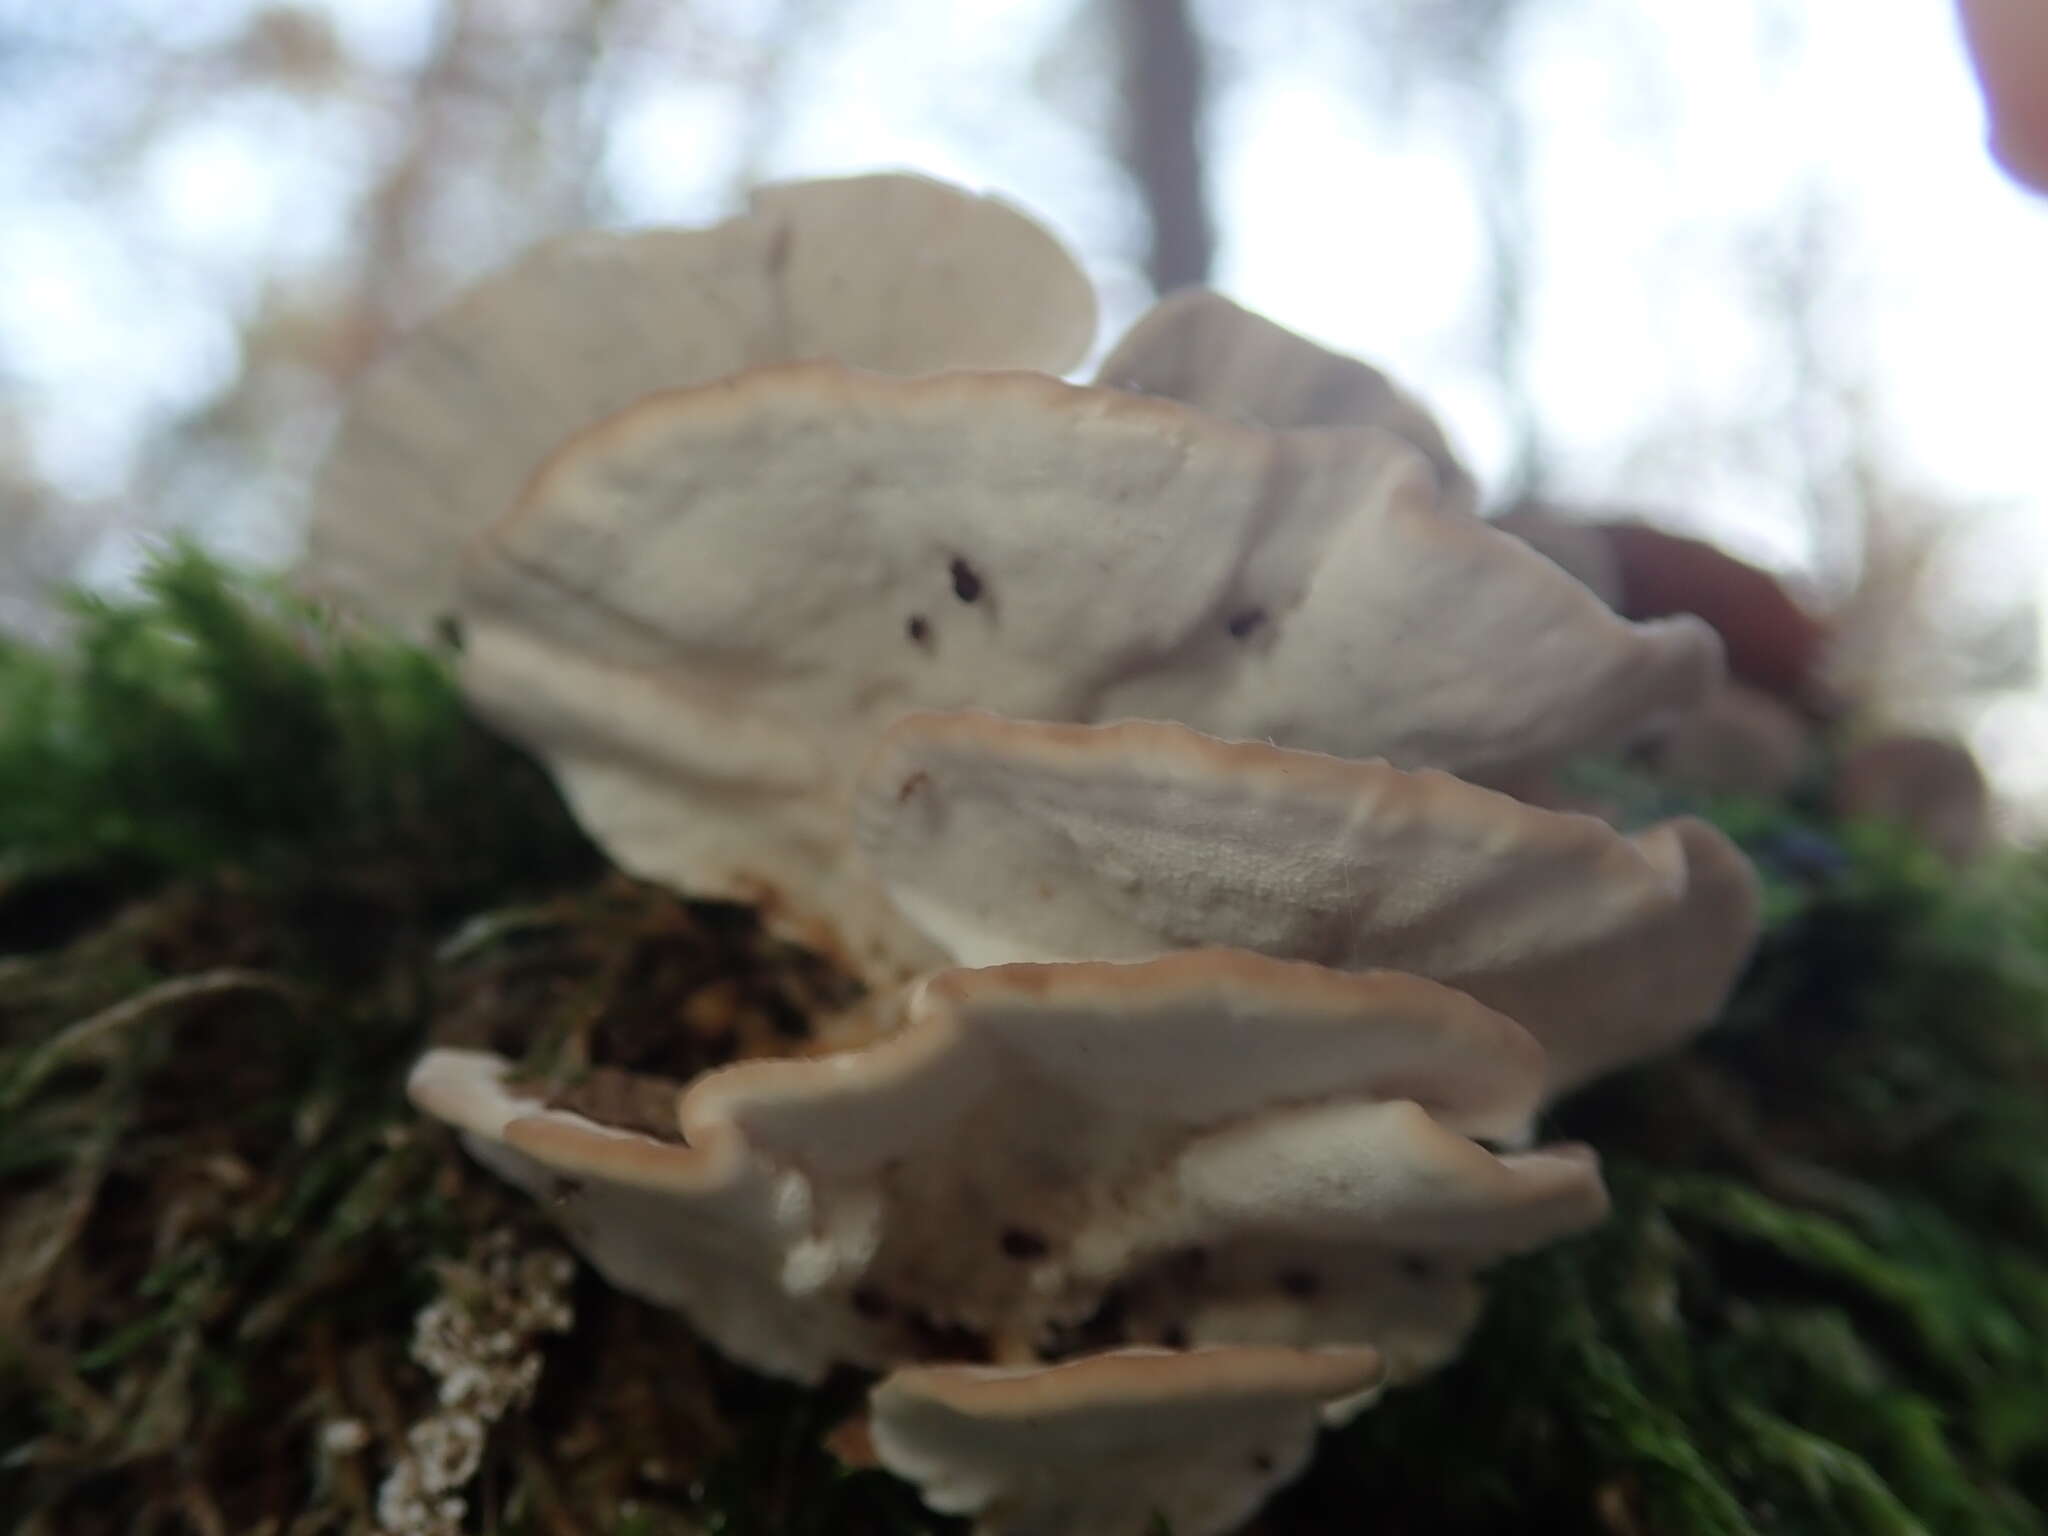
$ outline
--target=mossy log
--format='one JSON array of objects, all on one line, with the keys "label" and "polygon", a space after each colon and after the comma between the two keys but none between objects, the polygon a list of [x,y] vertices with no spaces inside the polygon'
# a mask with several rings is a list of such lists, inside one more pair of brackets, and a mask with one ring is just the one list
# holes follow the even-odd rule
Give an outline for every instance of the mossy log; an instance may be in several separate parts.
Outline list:
[{"label": "mossy log", "polygon": [[[564,1093],[603,1094],[611,1066],[680,1079],[721,1060],[800,1047],[811,1016],[844,998],[818,961],[764,937],[745,908],[690,902],[607,871],[535,768],[468,720],[441,656],[356,634],[186,551],[160,563],[139,600],[81,603],[66,651],[0,650],[0,1508],[22,1532],[336,1532],[376,1528],[378,1490],[437,1399],[413,1346],[416,1319],[495,1243],[547,1248],[547,1218],[476,1170],[402,1100],[403,1070],[429,1039],[516,1051]],[[2010,853],[1959,874],[1879,828],[1837,825],[1812,805],[1699,805],[1750,850],[1770,882],[1770,931],[1725,1021],[1690,1050],[1561,1104],[1550,1129],[1602,1149],[1617,1205],[1602,1230],[1495,1272],[1489,1315],[1457,1366],[1363,1414],[1261,1520],[1259,1531],[1714,1533],[2040,1532],[2048,1520],[2048,862]],[[805,1393],[726,1366],[683,1323],[579,1274],[567,1331],[534,1336],[539,1382],[491,1423],[464,1493],[466,1528],[499,1532],[907,1532],[952,1529],[884,1475],[844,1471],[823,1444],[864,1386],[851,1376]],[[1602,790],[1649,805],[1661,792],[1609,767]]]}]

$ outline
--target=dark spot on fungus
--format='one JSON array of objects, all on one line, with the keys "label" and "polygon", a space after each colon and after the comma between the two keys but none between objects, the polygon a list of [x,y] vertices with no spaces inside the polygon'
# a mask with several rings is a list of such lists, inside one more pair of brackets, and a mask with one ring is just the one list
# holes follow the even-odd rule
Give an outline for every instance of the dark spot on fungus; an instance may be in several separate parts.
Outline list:
[{"label": "dark spot on fungus", "polygon": [[1188,1347],[1190,1341],[1186,1328],[1178,1324],[1168,1324],[1161,1331],[1159,1341],[1163,1347],[1174,1350],[1182,1350]]},{"label": "dark spot on fungus", "polygon": [[1433,1262],[1425,1256],[1413,1254],[1400,1256],[1398,1262],[1402,1273],[1412,1280],[1421,1281],[1433,1277],[1436,1271]]},{"label": "dark spot on fungus", "polygon": [[930,638],[930,625],[922,615],[911,615],[906,624],[906,633],[911,641],[920,645],[927,644]]},{"label": "dark spot on fungus", "polygon": [[1289,1296],[1296,1299],[1307,1299],[1316,1295],[1321,1289],[1319,1278],[1309,1269],[1295,1267],[1281,1270],[1276,1277],[1280,1289]]},{"label": "dark spot on fungus", "polygon": [[1275,1462],[1270,1455],[1262,1452],[1256,1454],[1252,1457],[1251,1464],[1254,1471],[1262,1475],[1270,1475],[1275,1469]]},{"label": "dark spot on fungus", "polygon": [[1001,1250],[1008,1257],[1020,1260],[1029,1260],[1044,1257],[1050,1248],[1044,1237],[1026,1229],[1015,1227],[1005,1227],[999,1238]]},{"label": "dark spot on fungus", "polygon": [[1226,627],[1232,637],[1240,640],[1246,638],[1266,620],[1264,609],[1250,608],[1233,615],[1227,622]]},{"label": "dark spot on fungus", "polygon": [[551,1182],[549,1192],[552,1203],[559,1205],[564,1204],[582,1192],[585,1187],[582,1181],[564,1176],[557,1176]]},{"label": "dark spot on fungus", "polygon": [[887,1298],[878,1290],[871,1286],[859,1286],[851,1292],[850,1301],[857,1314],[870,1320],[880,1320],[887,1317],[891,1310]]},{"label": "dark spot on fungus", "polygon": [[919,770],[907,778],[898,789],[897,798],[899,804],[905,803],[920,789],[928,785],[931,779],[926,772]]},{"label": "dark spot on fungus", "polygon": [[951,561],[949,568],[954,594],[963,603],[973,603],[982,595],[984,588],[982,578],[963,558],[955,556]]},{"label": "dark spot on fungus", "polygon": [[465,647],[465,632],[461,618],[454,614],[441,614],[436,617],[433,623],[434,634],[438,642],[451,652],[461,654]]}]

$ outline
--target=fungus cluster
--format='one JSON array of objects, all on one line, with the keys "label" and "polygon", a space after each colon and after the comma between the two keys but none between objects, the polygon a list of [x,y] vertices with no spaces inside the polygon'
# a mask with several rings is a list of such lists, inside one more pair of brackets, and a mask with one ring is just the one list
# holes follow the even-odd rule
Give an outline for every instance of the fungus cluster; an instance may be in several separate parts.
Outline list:
[{"label": "fungus cluster", "polygon": [[549,1202],[584,1255],[620,1289],[681,1310],[724,1351],[763,1371],[808,1381],[843,1363],[883,1373],[844,1449],[916,1481],[934,1509],[978,1515],[987,1532],[1206,1533],[1231,1529],[1308,1459],[1317,1425],[1450,1358],[1476,1315],[1483,1267],[1597,1222],[1606,1198],[1590,1149],[1531,1145],[1545,1099],[1680,1039],[1712,1018],[1753,936],[1757,893],[1747,863],[1708,826],[1680,820],[1630,834],[1485,788],[1698,706],[1719,683],[1720,646],[1698,621],[1625,622],[1561,569],[1477,516],[1473,486],[1426,412],[1385,378],[1203,292],[1168,298],[1113,349],[1094,384],[1064,383],[1094,328],[1089,286],[1053,240],[1009,207],[908,176],[784,186],[718,229],[558,241],[475,290],[387,361],[347,418],[315,512],[321,577],[416,633],[459,619],[464,686],[479,709],[549,764],[581,820],[625,869],[692,894],[755,902],[772,930],[823,950],[870,986],[869,1002],[808,1056],[731,1064],[675,1091],[671,1124],[619,1123],[549,1098],[495,1055],[436,1049],[415,1070],[411,1093],[494,1170]]}]

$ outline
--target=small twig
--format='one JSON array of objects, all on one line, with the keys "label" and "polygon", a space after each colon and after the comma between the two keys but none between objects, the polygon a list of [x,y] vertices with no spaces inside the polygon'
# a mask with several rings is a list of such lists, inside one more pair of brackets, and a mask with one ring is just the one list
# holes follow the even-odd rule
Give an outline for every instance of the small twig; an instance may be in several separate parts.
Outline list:
[{"label": "small twig", "polygon": [[471,917],[435,949],[434,958],[437,963],[448,964],[468,959],[512,935],[563,928],[570,921],[555,902],[491,910]]},{"label": "small twig", "polygon": [[296,1004],[302,994],[283,978],[245,969],[223,968],[159,983],[70,1026],[29,1054],[9,1081],[0,1086],[0,1112],[18,1107],[39,1085],[68,1060],[137,1023],[194,1001],[239,991],[266,991]]},{"label": "small twig", "polygon": [[[11,1332],[25,1320],[62,1260],[84,1232],[126,1126],[126,1116],[115,1109],[125,1090],[104,1090],[88,1099],[87,1134],[67,1173],[69,1187],[39,1237],[17,1225],[9,1234],[22,1245],[5,1255],[0,1270],[0,1331]],[[178,989],[171,1002],[196,994],[193,987],[176,982],[145,992],[76,1024],[31,1054],[11,1082],[0,1086],[0,1111],[19,1104],[70,1055],[118,1031],[119,1026],[151,1014],[167,989]],[[242,973],[220,972],[184,980],[188,982],[241,978]]]},{"label": "small twig", "polygon": [[67,1172],[71,1187],[63,1193],[60,1205],[49,1214],[44,1232],[5,1255],[4,1276],[0,1276],[0,1331],[10,1335],[19,1330],[61,1260],[81,1236],[97,1200],[122,1123],[111,1116]]},{"label": "small twig", "polygon": [[196,1481],[188,1481],[182,1486],[179,1502],[188,1522],[199,1536],[228,1536],[228,1527],[220,1509],[204,1486]]},{"label": "small twig", "polygon": [[1873,1194],[1863,1183],[1774,1148],[1730,1080],[1704,1063],[1688,1062],[1677,1079],[1710,1131],[1762,1190],[1776,1199],[1854,1220],[1869,1216]]},{"label": "small twig", "polygon": [[116,1433],[120,1419],[113,1403],[86,1383],[73,1367],[67,1352],[49,1346],[26,1329],[11,1329],[7,1345],[9,1363],[21,1368],[39,1388],[52,1394],[80,1419],[83,1430],[82,1444],[102,1444]]}]

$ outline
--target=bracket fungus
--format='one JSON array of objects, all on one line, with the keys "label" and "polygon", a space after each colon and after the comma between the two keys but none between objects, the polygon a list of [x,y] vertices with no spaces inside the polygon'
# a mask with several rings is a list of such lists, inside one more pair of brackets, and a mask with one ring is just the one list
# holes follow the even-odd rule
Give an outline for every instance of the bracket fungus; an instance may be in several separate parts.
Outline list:
[{"label": "bracket fungus", "polygon": [[1334,353],[1208,290],[1190,287],[1165,297],[1126,332],[1097,370],[1097,384],[1182,401],[1215,415],[1274,428],[1381,426],[1404,439],[1427,456],[1445,497],[1463,503],[1476,499],[1476,486],[1430,413],[1384,373],[1359,360]]},{"label": "bracket fungus", "polygon": [[756,191],[746,213],[709,229],[577,233],[549,240],[475,286],[401,342],[366,378],[348,409],[315,491],[309,564],[321,584],[385,620],[422,635],[451,610],[462,543],[507,508],[540,462],[570,435],[655,391],[711,381],[762,364],[828,356],[860,368],[908,374],[955,367],[1068,369],[1086,353],[1095,332],[1095,296],[1084,274],[1050,234],[1010,205],[916,176],[896,174],[788,184]]},{"label": "bracket fungus", "polygon": [[1451,1358],[1478,1313],[1485,1267],[1598,1222],[1607,1200],[1590,1148],[1530,1145],[1545,1098],[1676,1041],[1714,1013],[1753,937],[1757,892],[1741,855],[1700,822],[1624,833],[1483,788],[1698,705],[1720,684],[1721,647],[1696,619],[1633,623],[1477,512],[1473,485],[1428,414],[1387,379],[1205,293],[1170,298],[1113,349],[1097,384],[1062,383],[1092,327],[1092,298],[1058,245],[1012,210],[910,177],[773,190],[719,229],[559,242],[475,290],[374,377],[344,428],[315,513],[319,575],[417,631],[451,606],[464,625],[463,684],[478,709],[543,759],[587,827],[625,869],[694,895],[757,902],[769,927],[830,954],[872,990],[861,1017],[802,1058],[742,1060],[682,1084],[623,1077],[615,1112],[479,1051],[430,1051],[410,1091],[494,1170],[549,1202],[587,1258],[621,1289],[682,1310],[719,1347],[761,1370],[809,1381],[844,1363],[882,1373],[866,1419],[834,1442],[916,1481],[935,1509],[977,1515],[983,1531],[1138,1536],[1164,1515],[1179,1536],[1227,1531],[1306,1462],[1316,1426]]},{"label": "bracket fungus", "polygon": [[879,1459],[919,1485],[928,1503],[941,1512],[980,1513],[986,1525],[1020,1532],[1123,1530],[1217,1531],[1230,1529],[1253,1515],[1269,1488],[1298,1474],[1311,1455],[1321,1407],[1372,1390],[1379,1378],[1379,1361],[1371,1350],[1304,1351],[1237,1348],[1172,1352],[1121,1349],[1051,1368],[924,1367],[899,1371],[875,1390],[869,1440]]},{"label": "bracket fungus", "polygon": [[1173,719],[1213,734],[1487,776],[1613,738],[1707,693],[1719,662],[1713,636],[1692,619],[1632,626],[1527,547],[1441,497],[1425,458],[1377,426],[1278,431],[1235,424],[1173,402],[1017,373],[952,372],[905,380],[808,363],[655,396],[570,441],[476,545],[467,573],[465,684],[487,716],[548,759],[582,821],[634,873],[696,892],[762,901],[774,924],[876,978],[915,972],[935,958],[877,897],[846,836],[850,775],[885,726],[909,709],[974,707],[1048,720]]},{"label": "bracket fungus", "polygon": [[1353,975],[1226,950],[1200,950],[1127,965],[1010,966],[940,972],[904,993],[898,1025],[870,1044],[811,1059],[748,1061],[704,1075],[679,1095],[673,1140],[608,1126],[520,1094],[495,1056],[430,1052],[413,1078],[415,1100],[466,1131],[486,1162],[551,1201],[592,1258],[621,1287],[691,1312],[713,1336],[764,1369],[816,1380],[837,1360],[879,1367],[948,1350],[1005,1364],[1063,1358],[1088,1343],[1206,1339],[1257,1314],[1263,1343],[1375,1343],[1403,1375],[1444,1359],[1477,1304],[1468,1276],[1481,1263],[1591,1223],[1605,1208],[1596,1168],[1576,1149],[1494,1155],[1469,1138],[1519,1138],[1541,1092],[1542,1051],[1521,1027],[1449,988],[1394,972]]},{"label": "bracket fungus", "polygon": [[1553,1094],[1673,1044],[1714,1016],[1755,931],[1759,893],[1748,862],[1704,822],[1679,818],[1627,837],[1596,818],[1543,810],[1445,774],[1212,739],[1171,722],[1058,726],[965,711],[906,715],[885,732],[856,789],[856,836],[896,906],[962,965],[1022,960],[1130,959],[1181,948],[1230,945],[1347,970],[1389,967],[1448,983],[1517,1019],[1545,1046]]},{"label": "bracket fungus", "polygon": [[[1139,963],[998,967],[940,972],[902,995],[902,1022],[872,1043],[815,1059],[748,1061],[702,1076],[678,1098],[674,1139],[608,1126],[521,1093],[502,1060],[481,1052],[430,1051],[412,1075],[414,1101],[461,1129],[481,1161],[550,1204],[569,1234],[614,1285],[684,1312],[731,1353],[762,1370],[814,1381],[839,1361],[893,1372],[877,1390],[872,1440],[883,1462],[939,1491],[934,1507],[980,1510],[997,1530],[1140,1531],[1157,1508],[1219,1510],[1233,1521],[1303,1462],[1315,1411],[1347,1404],[1388,1369],[1401,1380],[1443,1363],[1477,1315],[1479,1268],[1595,1223],[1607,1206],[1595,1159],[1581,1147],[1495,1155],[1470,1138],[1520,1136],[1541,1091],[1542,1050],[1520,1027],[1452,989],[1394,971],[1358,975],[1208,948]],[[1060,1525],[1033,1524],[1052,1471],[1062,1456],[1088,1462],[1076,1425],[1131,1448],[1147,1479]],[[968,1408],[935,1426],[928,1396],[979,1381],[985,1436]],[[1221,1435],[1237,1452],[1173,1494]],[[995,1375],[949,1371],[948,1362],[1001,1366]],[[1245,1402],[1248,1373],[1274,1376]]]}]

